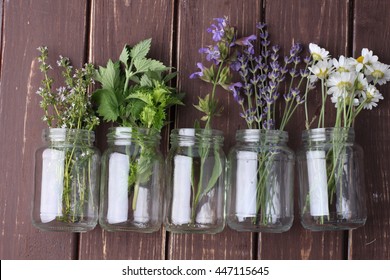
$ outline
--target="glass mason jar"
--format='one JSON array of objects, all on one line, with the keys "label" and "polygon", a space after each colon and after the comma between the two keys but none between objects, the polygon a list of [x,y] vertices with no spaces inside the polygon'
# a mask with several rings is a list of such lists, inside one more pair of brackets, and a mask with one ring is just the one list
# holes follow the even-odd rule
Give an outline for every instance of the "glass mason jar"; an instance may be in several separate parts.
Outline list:
[{"label": "glass mason jar", "polygon": [[224,182],[225,156],[222,149],[223,141],[223,135],[221,131],[216,130],[194,129],[174,129],[171,134],[171,148],[167,160],[167,181],[165,226],[168,231],[180,233],[217,233],[223,230],[225,223],[225,186]]},{"label": "glass mason jar", "polygon": [[284,131],[272,130],[245,129],[236,132],[237,145],[231,149],[228,158],[228,171],[227,220],[230,228],[240,231],[267,232],[283,232],[290,229],[294,220],[293,208],[294,168],[295,159],[293,151],[287,147],[288,133]]},{"label": "glass mason jar", "polygon": [[100,153],[93,145],[95,137],[94,132],[85,130],[57,128],[50,128],[43,131],[43,139],[46,145],[37,150],[35,156],[35,190],[34,195],[32,219],[34,226],[42,230],[52,231],[83,232],[91,230],[96,226],[98,218],[98,185],[99,173]]},{"label": "glass mason jar", "polygon": [[304,131],[302,134],[303,146],[299,152],[297,157],[299,174],[300,194],[300,207],[301,221],[303,226],[308,229],[317,231],[322,230],[343,230],[352,229],[364,225],[366,218],[366,212],[364,188],[363,149],[354,142],[355,135],[353,128],[319,128]]},{"label": "glass mason jar", "polygon": [[163,174],[163,158],[159,149],[160,139],[161,138],[158,132],[154,130],[125,127],[119,127],[115,128],[111,128],[107,134],[108,148],[103,154],[102,159],[102,167],[99,224],[103,228],[109,231],[123,231],[154,232],[160,229],[162,222]]}]

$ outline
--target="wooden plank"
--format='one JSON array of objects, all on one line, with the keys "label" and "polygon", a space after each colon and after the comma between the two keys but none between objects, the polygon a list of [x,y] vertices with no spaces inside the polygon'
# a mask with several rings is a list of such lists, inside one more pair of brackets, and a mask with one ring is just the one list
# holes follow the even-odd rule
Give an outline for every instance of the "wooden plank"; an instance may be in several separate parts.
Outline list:
[{"label": "wooden plank", "polygon": [[[273,0],[266,2],[266,17],[272,42],[280,45],[287,55],[292,42],[298,42],[308,45],[311,41],[316,43],[330,51],[334,57],[348,52],[349,20],[349,1],[345,0],[341,1],[336,0],[328,1],[290,0],[292,1]],[[295,219],[294,224],[290,231],[279,235],[275,234],[262,234],[259,238],[259,258],[264,259],[343,259],[345,248],[344,240],[345,232],[311,232],[303,229],[300,223],[298,200],[298,182],[296,177],[295,184],[295,202],[294,209]],[[302,107],[291,120],[286,129],[290,136],[289,146],[296,151],[300,145],[301,132],[305,127],[304,111]],[[317,95],[316,99],[310,102],[313,114],[320,105],[319,94],[311,93],[311,97]],[[329,120],[334,119],[334,112],[327,115],[327,126],[333,123]],[[333,105],[328,103],[327,112],[332,111]]]},{"label": "wooden plank", "polygon": [[45,125],[41,120],[43,113],[39,107],[40,97],[35,94],[42,78],[36,58],[38,54],[36,48],[41,45],[49,46],[50,64],[54,66],[59,53],[70,57],[76,67],[82,65],[85,46],[85,39],[86,1],[73,0],[69,1],[56,0],[50,1],[42,0],[30,1],[17,0],[4,2],[3,36],[1,69],[0,118],[0,126],[3,130],[0,134],[0,153],[2,157],[0,164],[0,175],[1,179],[0,188],[0,229],[1,233],[0,244],[0,259],[72,259],[77,257],[76,247],[77,243],[76,234],[64,233],[54,233],[40,232],[33,227],[31,221],[31,205],[33,190],[34,166],[34,152],[41,144],[41,132]]},{"label": "wooden plank", "polygon": [[[109,0],[101,1],[93,0],[91,7],[90,45],[89,49],[90,61],[104,66],[109,58],[116,60],[125,44],[133,45],[143,39],[152,38],[151,57],[161,60],[167,65],[172,64],[172,41],[174,0],[114,1]],[[92,232],[82,235],[80,239],[80,259],[163,259],[165,255],[165,231],[161,230],[156,233],[149,234],[131,233],[109,233],[98,228]],[[105,149],[107,126],[104,126],[98,130],[98,145],[102,151]],[[166,150],[168,143],[168,134],[166,130],[163,135],[162,148]]]},{"label": "wooden plank", "polygon": [[[178,108],[176,120],[176,127],[193,127],[195,118],[200,118],[200,113],[191,105],[197,103],[199,95],[204,96],[210,91],[210,86],[199,80],[190,80],[189,75],[196,71],[196,62],[203,60],[198,52],[199,48],[212,44],[211,36],[205,31],[210,25],[214,18],[228,16],[232,25],[237,26],[240,34],[249,34],[254,32],[256,22],[260,19],[261,9],[261,1],[254,0],[246,1],[212,1],[202,0],[200,1],[179,1],[178,34],[178,69],[180,73],[178,81],[179,88],[186,93],[185,108]],[[226,228],[222,233],[214,235],[180,234],[169,234],[168,259],[253,259],[253,233],[239,233]],[[239,126],[244,127],[244,123],[239,118],[239,108],[229,93],[222,91],[218,91],[217,96],[225,109],[222,116],[215,120],[214,127],[223,131],[225,138],[225,153],[235,144],[235,131]]]},{"label": "wooden plank", "polygon": [[[350,232],[348,258],[353,259],[390,259],[390,206],[390,172],[389,168],[390,164],[389,134],[390,126],[389,118],[390,113],[390,84],[378,87],[385,99],[379,103],[377,108],[371,111],[364,111],[358,118],[356,124],[356,141],[362,145],[365,157],[365,173],[367,208],[368,218],[365,226],[359,229]],[[387,14],[390,10],[390,1],[370,0],[355,0],[354,39],[354,56],[358,57],[361,53],[361,49],[366,47],[373,50],[374,54],[379,56],[380,61],[390,65],[390,21]]]}]

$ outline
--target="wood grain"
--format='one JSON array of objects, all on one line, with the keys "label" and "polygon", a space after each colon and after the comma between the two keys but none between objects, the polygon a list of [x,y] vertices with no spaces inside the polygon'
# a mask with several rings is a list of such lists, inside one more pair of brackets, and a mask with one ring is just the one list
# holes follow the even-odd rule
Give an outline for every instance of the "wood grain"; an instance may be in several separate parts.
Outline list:
[{"label": "wood grain", "polygon": [[[256,0],[246,1],[242,0],[238,1],[212,1],[202,0],[200,1],[179,1],[177,58],[180,75],[178,81],[178,87],[186,93],[185,108],[178,108],[176,119],[176,127],[193,127],[195,118],[200,118],[200,114],[192,105],[198,102],[198,96],[203,96],[211,91],[210,85],[198,80],[189,80],[190,74],[197,71],[196,63],[200,61],[207,63],[198,52],[199,48],[212,44],[211,35],[205,31],[212,22],[214,18],[228,16],[232,25],[237,26],[240,35],[254,32],[256,22],[260,19],[261,9],[261,2]],[[253,259],[253,234],[247,233],[239,233],[226,228],[224,232],[216,235],[197,235],[169,234],[168,259]],[[224,131],[225,141],[225,153],[235,142],[235,130],[244,123],[239,118],[239,108],[229,93],[219,89],[216,96],[225,109],[221,117],[215,120],[213,128]]]},{"label": "wood grain", "polygon": [[[299,42],[307,46],[310,42],[314,42],[330,51],[333,56],[346,55],[348,51],[349,19],[349,1],[293,0],[288,1],[278,0],[266,1],[266,21],[268,25],[272,43],[280,45],[285,54],[287,54],[293,42]],[[295,217],[294,224],[290,231],[282,234],[261,234],[259,241],[259,258],[264,259],[343,259],[345,249],[344,238],[345,232],[311,232],[304,229],[300,224],[298,201],[299,185],[296,177],[295,184],[295,202],[294,213]],[[305,120],[303,108],[299,109],[291,120],[286,129],[289,133],[290,140],[289,145],[294,151],[300,146],[301,131],[305,129]],[[320,105],[319,92],[312,92],[310,96],[309,108],[315,108],[310,111],[312,115]],[[331,119],[335,116],[332,104],[328,104],[325,112],[332,112],[326,115],[327,125],[332,125]]]},{"label": "wood grain", "polygon": [[[108,0],[104,1],[93,0],[91,7],[91,18],[89,55],[92,62],[96,64],[105,65],[108,59],[117,60],[125,44],[133,45],[143,39],[152,38],[152,45],[150,56],[164,62],[167,66],[172,64],[172,51],[173,13],[174,5],[173,0],[119,1]],[[107,233],[98,228],[92,232],[82,235],[80,239],[80,259],[163,259],[165,255],[165,233],[162,229],[158,233],[144,234],[127,232],[117,233]],[[103,151],[106,146],[106,125],[98,129],[98,146]],[[168,133],[164,132],[162,144],[163,151],[168,145]]]},{"label": "wood grain", "polygon": [[1,69],[0,122],[1,131],[0,136],[0,152],[1,156],[0,167],[0,210],[0,259],[72,259],[77,257],[76,250],[77,241],[75,234],[65,233],[54,233],[40,232],[33,228],[31,221],[31,204],[33,191],[34,165],[34,152],[41,144],[41,131],[45,126],[41,119],[43,113],[39,107],[40,98],[34,93],[40,85],[41,75],[36,58],[38,54],[37,47],[46,44],[49,48],[50,64],[54,66],[59,54],[70,57],[75,66],[81,66],[84,59],[86,11],[86,1],[73,0],[69,1],[56,0],[50,1],[39,0],[33,1],[16,0],[14,1],[5,1],[3,13],[3,28]]},{"label": "wood grain", "polygon": [[[349,245],[349,259],[390,259],[390,183],[390,150],[389,146],[390,116],[390,87],[389,83],[379,88],[385,99],[379,103],[377,108],[371,111],[365,111],[358,117],[355,128],[356,134],[356,142],[362,145],[365,157],[365,170],[366,192],[368,215],[366,225],[362,228],[350,232]],[[373,51],[383,63],[390,64],[390,20],[388,16],[390,9],[390,2],[377,0],[371,1],[355,0],[354,38],[354,56],[358,57],[361,53],[361,49],[366,47]]]},{"label": "wood grain", "polygon": [[[232,24],[238,27],[239,34],[253,34],[255,24],[265,14],[272,40],[286,51],[294,40],[303,43],[314,42],[327,49],[335,56],[343,54],[358,56],[362,47],[371,48],[384,63],[390,64],[390,20],[388,16],[390,2],[382,0],[212,0],[66,0],[0,0],[1,63],[0,68],[0,209],[0,259],[244,259],[383,259],[390,259],[390,135],[390,115],[390,84],[380,87],[385,98],[375,110],[362,112],[356,123],[356,140],[364,148],[368,219],[365,227],[349,232],[333,232],[315,233],[304,230],[300,224],[297,199],[298,181],[295,185],[295,221],[292,230],[282,234],[263,234],[239,233],[226,228],[223,233],[214,235],[166,234],[163,229],[153,234],[121,233],[108,233],[99,228],[87,234],[53,233],[41,232],[33,228],[30,216],[33,190],[34,152],[41,144],[41,132],[45,125],[41,120],[42,112],[39,106],[40,99],[35,93],[42,77],[36,59],[38,45],[48,45],[50,54],[50,64],[54,65],[59,54],[69,56],[75,66],[79,67],[87,60],[97,64],[105,64],[109,58],[117,59],[124,44],[133,44],[150,36],[153,40],[151,56],[174,66],[181,72],[176,82],[180,89],[186,92],[185,107],[179,107],[172,115],[175,127],[193,127],[194,119],[201,116],[192,106],[199,95],[203,96],[210,91],[210,86],[199,80],[190,80],[189,75],[196,71],[196,61],[205,62],[197,49],[213,43],[206,29],[215,17],[229,16]],[[235,130],[246,127],[238,116],[239,109],[228,92],[218,91],[217,95],[225,109],[222,117],[215,122],[215,128],[222,130],[225,136],[225,153],[235,144]],[[303,110],[297,112],[287,127],[290,137],[289,146],[295,150],[300,146],[301,132],[304,128]],[[100,149],[105,150],[107,125],[102,125],[97,132],[97,142]],[[165,154],[168,147],[169,129],[165,129],[161,147]],[[310,105],[314,114],[319,105],[318,94],[313,93]],[[332,125],[330,119],[335,113],[330,113],[327,125]]]}]

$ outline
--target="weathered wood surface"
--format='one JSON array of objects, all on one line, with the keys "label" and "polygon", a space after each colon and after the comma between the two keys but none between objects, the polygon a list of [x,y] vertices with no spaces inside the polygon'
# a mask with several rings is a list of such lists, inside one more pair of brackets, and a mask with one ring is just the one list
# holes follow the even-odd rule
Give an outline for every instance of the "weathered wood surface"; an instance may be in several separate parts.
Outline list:
[{"label": "weathered wood surface", "polygon": [[40,0],[36,1],[4,1],[3,14],[2,54],[1,67],[0,118],[0,152],[1,156],[0,165],[0,229],[1,233],[0,246],[0,259],[72,259],[77,258],[77,235],[68,233],[54,233],[40,232],[31,225],[31,204],[33,191],[34,159],[35,150],[42,145],[41,134],[44,125],[41,120],[42,114],[39,104],[40,99],[35,93],[39,86],[42,78],[36,58],[38,52],[36,48],[41,45],[49,46],[50,58],[49,63],[54,67],[59,54],[65,54],[70,57],[74,64],[80,67],[84,60],[85,49],[87,2],[78,0],[66,1],[59,0],[49,1]]},{"label": "weathered wood surface", "polygon": [[[304,43],[315,42],[328,49],[335,55],[358,55],[362,47],[372,48],[384,63],[390,63],[390,21],[387,15],[390,10],[390,2],[378,0],[241,0],[237,1],[219,0],[208,1],[172,0],[74,0],[70,1],[52,0],[0,1],[1,27],[0,142],[0,259],[346,259],[390,259],[390,192],[389,177],[390,163],[389,134],[390,117],[389,84],[381,88],[385,99],[375,111],[362,113],[356,124],[357,142],[361,144],[365,152],[368,219],[366,227],[350,232],[313,233],[303,229],[299,221],[296,183],[295,208],[295,222],[291,230],[282,234],[261,234],[239,233],[227,228],[220,234],[214,235],[169,234],[163,229],[154,234],[108,233],[97,227],[94,231],[83,234],[54,233],[40,232],[33,228],[30,218],[34,168],[33,158],[35,149],[41,145],[40,135],[44,125],[40,120],[42,113],[35,92],[39,86],[41,76],[35,59],[38,45],[48,45],[53,66],[58,54],[68,55],[77,67],[87,60],[97,64],[104,64],[109,58],[116,59],[125,43],[130,44],[149,37],[153,38],[152,55],[180,71],[176,86],[187,93],[185,108],[181,107],[171,114],[173,123],[171,127],[192,127],[194,118],[200,116],[192,106],[198,95],[206,95],[211,88],[200,80],[189,80],[189,75],[196,70],[196,62],[203,60],[197,49],[213,42],[205,31],[215,17],[229,16],[232,23],[237,26],[240,34],[252,34],[257,21],[266,19],[272,40],[287,51],[293,41]],[[238,108],[228,93],[220,91],[218,95],[225,109],[222,117],[215,122],[215,127],[225,133],[225,153],[235,144],[235,130],[245,125],[238,116]],[[300,144],[300,131],[305,128],[302,110],[293,119],[287,128],[290,135],[290,147],[297,149]],[[106,147],[105,134],[108,126],[102,126],[97,132],[97,145],[102,150]],[[168,147],[169,129],[165,129],[161,148],[165,153]]]},{"label": "weathered wood surface", "polygon": [[[365,174],[368,217],[365,227],[355,230],[350,233],[350,240],[348,257],[351,259],[390,259],[390,165],[390,85],[381,87],[381,89],[384,99],[375,110],[363,112],[357,122],[356,129],[356,141],[361,144],[364,150],[365,160]],[[371,1],[356,0],[354,4],[354,56],[359,56],[362,48],[366,47],[373,50],[379,57],[381,61],[389,64],[390,60],[390,18],[387,16],[390,11],[390,2],[377,0]]]}]

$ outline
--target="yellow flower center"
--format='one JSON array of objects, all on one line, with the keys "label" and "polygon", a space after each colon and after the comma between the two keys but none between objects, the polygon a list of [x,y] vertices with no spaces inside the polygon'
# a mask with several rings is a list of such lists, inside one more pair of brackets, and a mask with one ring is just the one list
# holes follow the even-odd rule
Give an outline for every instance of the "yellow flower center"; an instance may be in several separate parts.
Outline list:
[{"label": "yellow flower center", "polygon": [[363,63],[364,58],[365,57],[361,56],[357,58],[357,60],[359,63]]},{"label": "yellow flower center", "polygon": [[380,79],[384,77],[384,73],[382,71],[378,70],[374,70],[372,73],[372,76],[377,79]]},{"label": "yellow flower center", "polygon": [[320,54],[316,53],[312,53],[313,60],[316,61],[322,60],[322,56]]},{"label": "yellow flower center", "polygon": [[345,89],[347,90],[352,87],[352,84],[349,82],[339,82],[337,85],[338,88],[341,89]]},{"label": "yellow flower center", "polygon": [[342,67],[340,67],[336,70],[341,73],[344,72],[349,72],[346,68]]},{"label": "yellow flower center", "polygon": [[322,70],[324,69],[320,69],[320,71],[317,75],[318,78],[321,79],[325,79],[327,77],[328,73],[328,69]]}]

